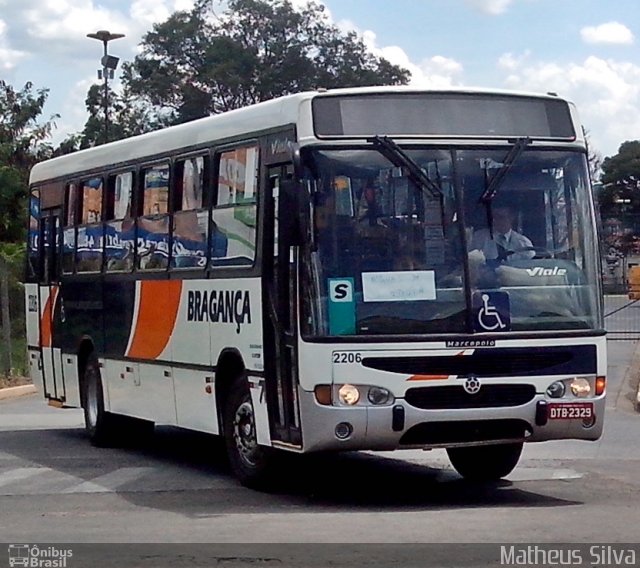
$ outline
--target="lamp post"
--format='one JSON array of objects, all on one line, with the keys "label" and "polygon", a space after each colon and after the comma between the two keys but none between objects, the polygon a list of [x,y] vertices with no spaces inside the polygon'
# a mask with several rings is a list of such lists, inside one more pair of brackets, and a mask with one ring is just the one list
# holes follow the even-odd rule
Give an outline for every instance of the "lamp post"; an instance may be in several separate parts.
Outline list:
[{"label": "lamp post", "polygon": [[109,41],[125,37],[125,34],[113,33],[106,30],[100,30],[96,32],[87,34],[88,38],[96,39],[102,42],[104,47],[103,56],[101,59],[102,69],[98,71],[98,78],[104,80],[104,99],[103,103],[104,109],[104,120],[105,142],[109,142],[109,102],[108,79],[113,79],[115,70],[119,61],[118,57],[108,55],[107,46]]}]

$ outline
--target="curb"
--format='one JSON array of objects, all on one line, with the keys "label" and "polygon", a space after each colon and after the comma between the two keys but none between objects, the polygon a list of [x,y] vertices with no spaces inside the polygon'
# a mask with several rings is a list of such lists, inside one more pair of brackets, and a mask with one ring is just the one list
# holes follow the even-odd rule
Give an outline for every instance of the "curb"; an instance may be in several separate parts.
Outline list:
[{"label": "curb", "polygon": [[29,385],[25,385],[0,389],[0,400],[5,400],[14,398],[33,394],[37,392],[35,385],[31,384]]}]

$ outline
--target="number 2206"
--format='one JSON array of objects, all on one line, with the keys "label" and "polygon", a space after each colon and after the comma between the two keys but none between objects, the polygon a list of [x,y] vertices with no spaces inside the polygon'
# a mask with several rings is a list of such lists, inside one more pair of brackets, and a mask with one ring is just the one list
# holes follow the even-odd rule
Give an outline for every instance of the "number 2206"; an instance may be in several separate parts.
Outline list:
[{"label": "number 2206", "polygon": [[361,363],[362,358],[360,353],[346,352],[333,352],[333,363]]}]

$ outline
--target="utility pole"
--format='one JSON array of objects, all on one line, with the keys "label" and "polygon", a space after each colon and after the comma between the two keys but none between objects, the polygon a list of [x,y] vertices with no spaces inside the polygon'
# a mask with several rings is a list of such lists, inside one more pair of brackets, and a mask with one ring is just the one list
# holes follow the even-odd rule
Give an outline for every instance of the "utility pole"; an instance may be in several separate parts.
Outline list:
[{"label": "utility pole", "polygon": [[97,32],[87,34],[87,37],[101,41],[103,44],[103,56],[101,59],[102,69],[98,70],[98,78],[104,80],[104,95],[103,99],[104,115],[104,137],[105,143],[109,142],[109,92],[108,83],[109,79],[113,79],[115,70],[120,59],[108,54],[108,42],[117,39],[125,37],[125,34],[112,33],[107,30],[100,30]]}]

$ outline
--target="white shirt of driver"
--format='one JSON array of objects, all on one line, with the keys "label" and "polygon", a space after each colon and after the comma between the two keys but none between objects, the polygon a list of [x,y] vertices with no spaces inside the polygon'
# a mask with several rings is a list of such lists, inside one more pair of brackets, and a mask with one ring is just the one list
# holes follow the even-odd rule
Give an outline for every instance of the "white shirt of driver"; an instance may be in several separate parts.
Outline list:
[{"label": "white shirt of driver", "polygon": [[535,252],[531,250],[522,250],[532,246],[532,242],[525,236],[511,229],[506,233],[502,234],[494,230],[492,239],[489,230],[485,228],[475,231],[472,237],[470,245],[470,250],[478,250],[482,251],[486,259],[493,260],[499,258],[498,244],[506,249],[504,250],[514,252],[508,256],[504,262],[508,263],[515,260],[527,260],[535,257]]}]

